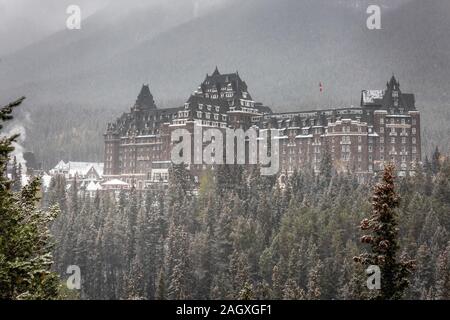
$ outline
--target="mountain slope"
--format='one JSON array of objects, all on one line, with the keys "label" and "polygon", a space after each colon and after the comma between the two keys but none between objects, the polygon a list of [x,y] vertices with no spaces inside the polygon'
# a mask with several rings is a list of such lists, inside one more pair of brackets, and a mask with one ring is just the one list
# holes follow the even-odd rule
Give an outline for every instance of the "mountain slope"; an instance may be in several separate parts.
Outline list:
[{"label": "mountain slope", "polygon": [[[193,2],[174,11],[162,6],[135,8],[117,18],[111,13],[100,11],[75,39],[62,32],[12,57],[0,74],[0,98],[26,93],[36,106],[36,112],[54,112],[61,119],[73,114],[65,127],[77,129],[81,125],[96,120],[96,128],[87,127],[96,159],[101,159],[101,134],[105,123],[127,109],[133,101],[141,84],[149,82],[152,92],[160,106],[175,106],[183,102],[210,71],[217,65],[222,72],[233,72],[237,69],[248,85],[253,97],[272,106],[274,110],[295,110],[358,104],[360,90],[367,88],[383,88],[386,80],[395,72],[405,91],[416,93],[418,107],[423,111],[425,123],[431,123],[435,114],[444,110],[441,106],[448,104],[450,73],[450,27],[447,15],[450,10],[450,2],[446,0],[435,0],[424,2],[420,0],[402,1],[382,10],[382,30],[367,30],[366,25],[366,7],[321,0],[248,0],[244,1],[230,1],[198,17],[192,14]],[[44,137],[41,121],[31,128],[36,134],[29,143],[36,143]],[[92,154],[69,146],[66,153],[71,157]],[[61,132],[61,141],[69,143],[73,133]],[[89,110],[90,120],[86,121],[83,114],[76,116],[77,110]],[[436,128],[426,136],[431,140],[440,129]],[[319,93],[319,81],[323,83],[325,92]],[[47,152],[46,158],[60,157]]]}]

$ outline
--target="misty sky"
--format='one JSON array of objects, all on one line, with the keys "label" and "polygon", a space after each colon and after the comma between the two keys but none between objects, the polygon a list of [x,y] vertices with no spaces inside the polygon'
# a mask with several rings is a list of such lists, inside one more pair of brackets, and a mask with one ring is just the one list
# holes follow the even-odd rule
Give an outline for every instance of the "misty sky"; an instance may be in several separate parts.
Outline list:
[{"label": "misty sky", "polygon": [[44,37],[64,28],[67,17],[66,8],[71,4],[77,4],[83,9],[82,14],[88,16],[111,0],[7,0],[0,0],[0,53],[1,55],[13,52]]},{"label": "misty sky", "polygon": [[191,13],[195,16],[216,6],[217,4],[226,2],[228,0],[117,0],[7,0],[0,0],[0,55],[11,53],[56,32],[65,28],[67,17],[66,10],[68,6],[74,4],[80,6],[83,20],[96,11],[109,5],[119,14],[129,8],[142,5],[147,6],[154,4],[164,5],[173,7],[188,1],[192,2],[193,12]]}]

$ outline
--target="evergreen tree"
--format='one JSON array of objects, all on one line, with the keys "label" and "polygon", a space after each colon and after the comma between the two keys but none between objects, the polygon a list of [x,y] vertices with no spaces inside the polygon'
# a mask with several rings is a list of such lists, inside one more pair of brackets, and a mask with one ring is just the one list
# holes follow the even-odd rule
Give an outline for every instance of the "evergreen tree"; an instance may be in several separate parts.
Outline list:
[{"label": "evergreen tree", "polygon": [[[59,277],[50,270],[53,262],[50,239],[49,225],[56,216],[58,212],[55,208],[45,212],[37,208],[39,201],[39,193],[40,183],[39,179],[34,179],[17,193],[13,193],[11,189],[13,182],[6,177],[6,169],[11,153],[14,149],[12,143],[17,139],[18,135],[0,138],[0,266],[0,300],[21,299],[54,299],[58,297]],[[11,114],[14,108],[18,106],[23,102],[24,98],[22,98],[0,109],[0,131],[2,127],[2,123],[12,119]]]},{"label": "evergreen tree", "polygon": [[403,297],[405,289],[410,285],[408,279],[413,267],[413,261],[407,260],[403,257],[399,259],[398,254],[399,249],[398,240],[398,224],[395,210],[399,205],[399,197],[395,190],[394,178],[395,168],[392,164],[385,166],[382,182],[375,187],[372,203],[373,209],[370,218],[362,220],[361,225],[361,230],[371,232],[371,234],[362,236],[361,241],[371,246],[372,253],[364,253],[357,257],[355,257],[355,261],[361,262],[364,266],[375,265],[379,266],[381,273],[381,289],[373,295],[375,299],[399,299]]},{"label": "evergreen tree", "polygon": [[431,171],[434,173],[432,174],[436,174],[440,171],[441,163],[441,154],[438,147],[436,146],[435,150],[433,153],[431,163]]},{"label": "evergreen tree", "polygon": [[283,283],[280,273],[279,268],[276,264],[273,268],[272,277],[272,295],[273,299],[278,299],[278,300],[282,298],[282,294],[283,286],[282,281]]},{"label": "evergreen tree", "polygon": [[450,300],[450,241],[445,250],[439,255],[437,263],[436,272],[435,276],[436,280],[435,297],[440,300]]},{"label": "evergreen tree", "polygon": [[252,300],[253,298],[253,285],[246,281],[243,287],[240,291],[238,296],[239,298],[239,300]]},{"label": "evergreen tree", "polygon": [[311,268],[309,273],[308,275],[308,279],[306,295],[307,299],[312,300],[316,300],[321,299],[322,295],[322,290],[321,292],[322,284],[322,271],[323,267],[322,263],[320,259],[318,259],[315,265]]},{"label": "evergreen tree", "polygon": [[165,300],[166,298],[166,285],[165,280],[164,271],[161,267],[161,269],[158,275],[158,284],[156,292],[156,299],[159,300]]}]

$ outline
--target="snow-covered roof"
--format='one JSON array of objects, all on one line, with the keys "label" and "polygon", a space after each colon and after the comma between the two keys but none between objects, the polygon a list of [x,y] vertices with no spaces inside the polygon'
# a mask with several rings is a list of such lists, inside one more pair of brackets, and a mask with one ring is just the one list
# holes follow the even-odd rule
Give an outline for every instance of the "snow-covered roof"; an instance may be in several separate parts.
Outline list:
[{"label": "snow-covered roof", "polygon": [[79,175],[83,176],[87,174],[92,167],[101,177],[103,175],[104,163],[88,162],[76,162],[70,161],[66,163],[62,160],[49,172],[54,173],[60,171],[66,172],[72,176]]},{"label": "snow-covered roof", "polygon": [[116,185],[123,186],[129,186],[129,184],[121,180],[117,179],[114,179],[110,180],[106,182],[102,183],[102,186],[118,186]]},{"label": "snow-covered roof", "polygon": [[102,189],[101,185],[92,181],[91,181],[86,188],[86,191],[97,191]]}]

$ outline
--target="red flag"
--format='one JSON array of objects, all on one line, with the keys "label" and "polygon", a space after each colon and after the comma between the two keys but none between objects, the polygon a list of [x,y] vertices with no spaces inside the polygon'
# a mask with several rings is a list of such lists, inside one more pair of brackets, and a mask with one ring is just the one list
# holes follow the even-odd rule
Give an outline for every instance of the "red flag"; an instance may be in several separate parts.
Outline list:
[{"label": "red flag", "polygon": [[323,86],[321,81],[319,84],[320,93],[321,92],[323,92]]}]

